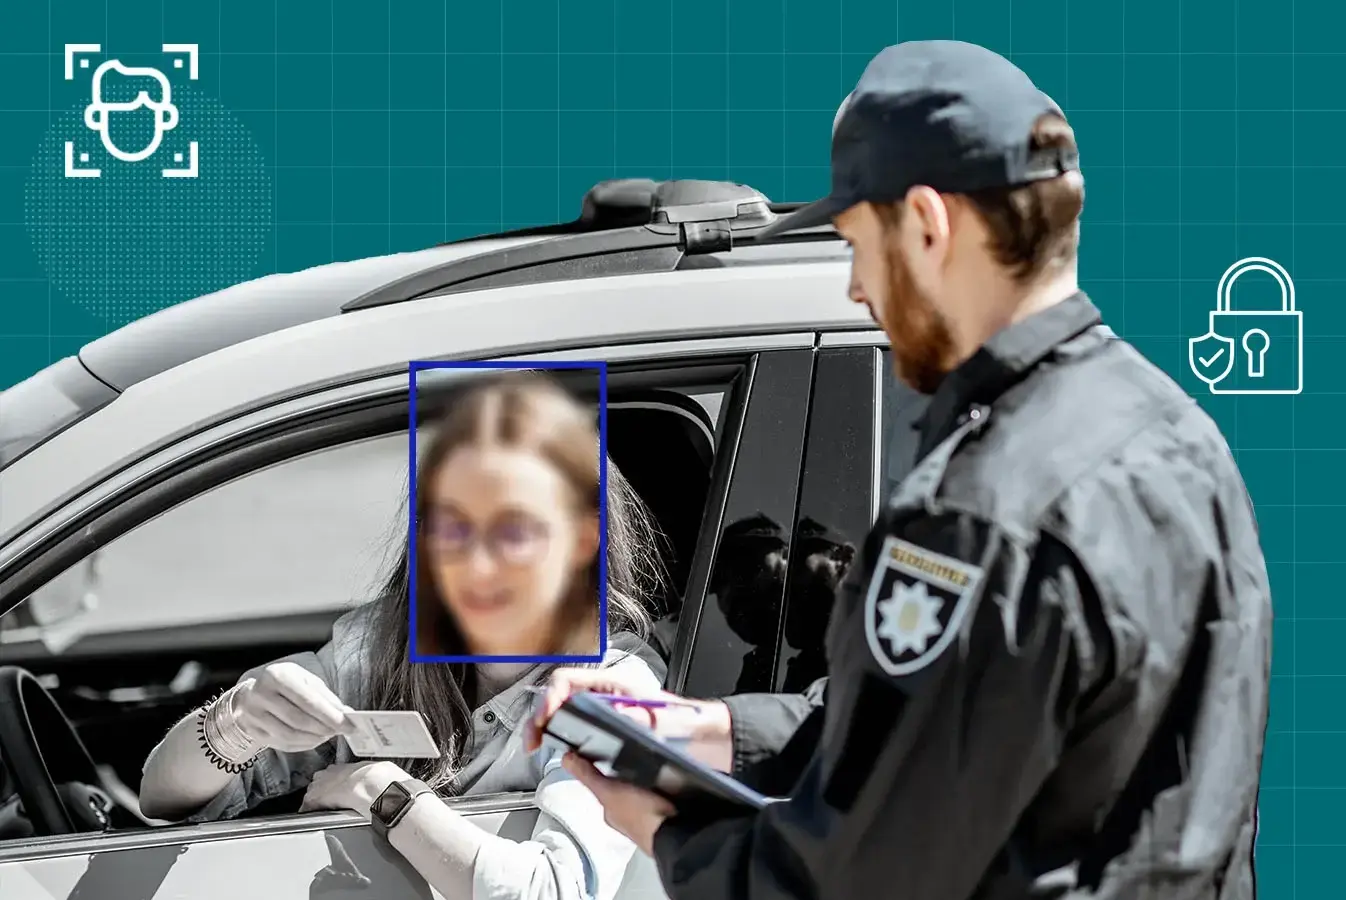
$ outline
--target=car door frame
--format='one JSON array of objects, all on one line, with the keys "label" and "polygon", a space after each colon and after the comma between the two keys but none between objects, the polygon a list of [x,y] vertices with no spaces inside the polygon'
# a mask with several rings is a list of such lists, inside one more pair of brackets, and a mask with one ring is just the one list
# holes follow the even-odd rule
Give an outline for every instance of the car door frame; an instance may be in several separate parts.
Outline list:
[{"label": "car door frame", "polygon": [[[156,514],[125,507],[171,508],[227,481],[304,453],[366,437],[350,419],[375,410],[381,423],[400,404],[405,422],[409,378],[405,373],[332,388],[230,420],[141,461],[98,489],[96,498],[84,497],[37,524],[14,542],[28,553],[10,555],[10,565],[56,570],[29,576],[28,582],[38,586],[84,556]],[[799,332],[781,335],[661,341],[607,348],[583,348],[510,358],[521,360],[603,360],[635,370],[648,363],[650,368],[744,366],[722,406],[725,423],[680,626],[669,668],[669,684],[677,688],[685,681],[699,633],[703,634],[704,590],[718,545],[744,438],[790,409],[807,408],[815,333]],[[345,828],[365,824],[354,813],[313,813],[262,819],[159,827],[143,831],[52,836],[0,844],[0,865],[43,859]],[[531,808],[531,793],[448,799],[448,803],[468,816],[503,815]],[[802,446],[781,445],[786,461],[777,471],[788,472],[793,458],[796,476],[780,489],[794,498]],[[26,587],[20,573],[0,568],[0,591]],[[770,452],[771,439],[755,441],[753,453]],[[782,390],[778,375],[789,374],[790,391]],[[212,475],[201,473],[207,466],[220,469]]]}]

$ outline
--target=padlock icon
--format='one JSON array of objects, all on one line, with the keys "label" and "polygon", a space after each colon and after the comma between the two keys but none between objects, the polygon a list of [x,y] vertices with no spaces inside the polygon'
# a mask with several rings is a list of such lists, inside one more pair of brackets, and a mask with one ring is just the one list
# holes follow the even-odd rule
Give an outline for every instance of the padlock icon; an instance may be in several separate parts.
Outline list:
[{"label": "padlock icon", "polygon": [[[1225,271],[1218,284],[1215,309],[1210,312],[1208,333],[1189,340],[1189,364],[1196,377],[1206,383],[1213,394],[1236,395],[1288,395],[1301,393],[1303,388],[1303,314],[1297,309],[1294,284],[1288,272],[1279,264],[1267,258],[1249,257],[1236,262]],[[1235,282],[1248,272],[1263,272],[1273,277],[1280,290],[1280,309],[1234,310],[1231,296]]]}]

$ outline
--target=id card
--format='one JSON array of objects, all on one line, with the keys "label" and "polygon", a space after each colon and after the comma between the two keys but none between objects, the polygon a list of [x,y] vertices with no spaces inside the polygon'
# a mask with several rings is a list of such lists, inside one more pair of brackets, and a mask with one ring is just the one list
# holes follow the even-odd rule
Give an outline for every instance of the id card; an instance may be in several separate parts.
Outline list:
[{"label": "id card", "polygon": [[347,713],[347,718],[356,728],[355,732],[344,736],[354,755],[364,758],[439,758],[442,754],[432,737],[421,714],[415,711],[358,711]]}]

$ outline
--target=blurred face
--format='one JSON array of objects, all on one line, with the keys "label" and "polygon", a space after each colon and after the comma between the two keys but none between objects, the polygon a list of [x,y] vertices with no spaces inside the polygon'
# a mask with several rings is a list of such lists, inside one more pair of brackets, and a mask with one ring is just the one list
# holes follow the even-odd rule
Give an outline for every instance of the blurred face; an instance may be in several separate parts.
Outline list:
[{"label": "blurred face", "polygon": [[538,655],[553,643],[558,615],[572,585],[592,563],[599,545],[597,517],[582,510],[579,498],[561,471],[537,452],[511,448],[466,446],[453,451],[433,477],[426,544],[438,592],[474,655]]},{"label": "blurred face", "polygon": [[871,203],[862,203],[839,214],[834,224],[853,249],[853,257],[849,296],[855,302],[864,304],[879,327],[886,333],[892,348],[895,372],[902,381],[921,393],[932,394],[946,373],[957,365],[957,350],[946,311],[951,279],[945,274],[952,247],[948,211],[939,195],[931,191],[929,197],[922,196],[923,207],[908,202],[898,225],[890,224]]}]

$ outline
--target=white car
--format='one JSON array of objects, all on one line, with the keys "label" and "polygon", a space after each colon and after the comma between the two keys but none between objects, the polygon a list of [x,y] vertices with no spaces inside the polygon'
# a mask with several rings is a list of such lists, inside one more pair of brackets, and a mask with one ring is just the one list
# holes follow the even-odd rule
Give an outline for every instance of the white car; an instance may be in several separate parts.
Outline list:
[{"label": "white car", "polygon": [[[821,643],[834,583],[859,545],[888,487],[910,463],[909,421],[923,401],[890,378],[886,342],[861,307],[848,301],[849,248],[828,228],[756,242],[753,235],[782,211],[750,188],[726,183],[621,181],[595,187],[578,222],[260,278],[159,312],[108,335],[0,395],[0,706],[0,755],[12,773],[0,787],[0,898],[34,900],[88,895],[235,899],[308,897],[323,872],[352,866],[372,881],[368,896],[388,900],[430,896],[424,881],[352,813],[295,814],[297,801],[259,808],[241,820],[189,826],[153,822],[140,815],[135,797],[142,760],[173,722],[256,664],[325,642],[335,616],[368,597],[404,527],[410,360],[606,360],[609,453],[650,505],[669,538],[672,590],[654,604],[673,690],[706,697],[748,690],[797,690],[825,672]],[[492,832],[527,838],[535,812],[526,794],[445,800]],[[662,896],[651,863],[637,855],[620,897]],[[102,824],[68,814],[94,784],[114,800]],[[457,377],[450,371],[418,382],[418,398],[431,400]]]}]

